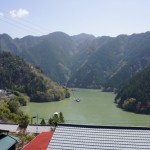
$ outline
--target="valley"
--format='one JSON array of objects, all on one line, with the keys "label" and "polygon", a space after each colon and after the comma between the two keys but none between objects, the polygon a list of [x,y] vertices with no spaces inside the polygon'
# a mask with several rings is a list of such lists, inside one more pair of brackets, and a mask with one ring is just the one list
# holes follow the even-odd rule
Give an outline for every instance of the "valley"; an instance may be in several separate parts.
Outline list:
[{"label": "valley", "polygon": [[[31,102],[47,102],[61,100],[65,98],[69,98],[70,95],[66,87],[74,88],[99,89],[106,92],[112,92],[119,93],[123,90],[124,95],[119,95],[116,101],[119,107],[132,112],[143,113],[150,114],[149,97],[149,85],[141,83],[146,83],[146,80],[150,80],[148,71],[143,79],[139,79],[142,77],[137,77],[138,85],[137,87],[133,79],[133,86],[130,86],[128,91],[126,88],[130,81],[130,80],[150,66],[150,32],[128,35],[123,35],[121,34],[115,37],[104,36],[98,37],[84,33],[72,36],[62,32],[54,32],[47,35],[39,36],[26,36],[22,38],[18,38],[12,39],[8,34],[0,34],[0,52],[2,53],[6,52],[6,55],[10,54],[17,55],[12,60],[13,62],[9,59],[2,58],[2,68],[1,66],[2,78],[0,88],[4,88],[13,89],[26,94],[31,98]],[[22,70],[23,66],[28,66],[25,71]],[[24,63],[19,67],[19,61]],[[136,98],[136,101],[130,100],[130,98]],[[141,91],[139,96],[136,91]],[[143,89],[139,89],[142,85]],[[25,78],[22,77],[23,73]],[[20,61],[19,58],[23,58]],[[16,63],[15,60],[19,60]]]},{"label": "valley", "polygon": [[[37,113],[39,118],[38,121],[40,123],[42,118],[44,118],[46,122],[48,120],[47,119],[51,117],[55,112],[63,112],[65,119],[66,123],[87,124],[99,124],[119,125],[123,126],[127,125],[131,126],[135,125],[136,126],[146,126],[150,124],[150,116],[141,114],[143,115],[128,112],[124,111],[123,110],[118,108],[114,103],[115,94],[108,92],[101,92],[100,90],[90,89],[76,89],[75,91],[71,92],[71,97],[68,99],[63,100],[58,102],[42,103],[30,103],[26,106],[21,107],[21,110],[26,113],[29,113],[31,117],[33,116],[37,116]],[[77,97],[82,101],[78,102],[75,102],[73,98]],[[33,119],[33,123],[37,123],[37,118]]]},{"label": "valley", "polygon": [[65,33],[61,32],[55,32],[47,35],[37,37],[35,36],[27,36],[20,39],[18,38],[12,39],[9,35],[5,34],[0,34],[0,51],[5,51],[10,52],[23,58],[28,62],[37,66],[41,68],[44,73],[51,79],[56,82],[62,85],[66,85],[70,87],[91,88],[98,88],[105,87],[106,91],[108,87],[111,91],[116,88],[118,89],[129,79],[149,65],[150,65],[150,32],[128,35],[119,35],[116,37],[112,37],[106,36],[96,37],[92,35],[86,34],[82,34],[71,36]]}]

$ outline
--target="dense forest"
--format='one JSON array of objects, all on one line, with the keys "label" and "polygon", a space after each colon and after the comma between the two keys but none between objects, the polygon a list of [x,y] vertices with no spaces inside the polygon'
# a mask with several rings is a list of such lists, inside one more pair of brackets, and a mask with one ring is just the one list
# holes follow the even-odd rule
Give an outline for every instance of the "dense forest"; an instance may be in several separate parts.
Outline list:
[{"label": "dense forest", "polygon": [[150,79],[150,66],[140,72],[135,76],[128,82],[125,85],[118,93],[115,99],[115,101],[118,105],[120,107],[126,110],[138,113],[146,113],[150,114]]},{"label": "dense forest", "polygon": [[[0,34],[0,50],[9,52],[23,58],[28,64],[14,55],[12,56],[8,53],[1,53],[0,68],[0,88],[5,89],[9,89],[23,93],[30,97],[31,101],[38,101],[38,102],[59,100],[70,96],[67,88],[60,86],[48,79],[49,78],[62,85],[67,85],[68,87],[89,88],[100,88],[104,91],[112,91],[119,92],[116,98],[118,106],[127,110],[142,113],[149,113],[147,106],[149,106],[148,86],[145,81],[148,80],[145,76],[138,77],[143,73],[141,71],[150,65],[150,32],[128,35],[120,35],[116,37],[103,36],[101,37],[96,37],[92,35],[85,34],[81,34],[73,36],[70,36],[62,32],[55,32],[39,37],[31,36],[27,36],[20,39],[18,38],[12,39],[8,34]],[[42,74],[42,70],[48,77],[48,78]],[[34,65],[38,66],[35,69]],[[137,79],[134,79],[134,75]]]},{"label": "dense forest", "polygon": [[8,51],[12,53],[21,57],[31,64],[33,64],[41,68],[46,75],[51,79],[56,82],[62,85],[66,85],[70,87],[93,88],[99,88],[104,87],[104,91],[112,91],[115,89],[119,89],[127,80],[131,78],[150,64],[150,32],[128,35],[120,35],[116,37],[103,36],[97,37],[87,34],[81,34],[73,36],[70,36],[62,32],[55,32],[47,35],[37,37],[33,36],[27,36],[20,39],[18,38],[12,39],[9,35],[5,34],[0,34],[0,49],[3,51]]},{"label": "dense forest", "polygon": [[18,91],[21,93],[23,93],[30,97],[31,102],[32,101],[38,102],[53,101],[57,101],[66,98],[70,96],[68,89],[65,87],[60,86],[53,82],[44,75],[43,75],[41,70],[39,68],[35,68],[33,65],[27,64],[24,60],[19,58],[19,57],[6,52],[1,52],[0,55],[0,89],[10,90],[11,92]]}]

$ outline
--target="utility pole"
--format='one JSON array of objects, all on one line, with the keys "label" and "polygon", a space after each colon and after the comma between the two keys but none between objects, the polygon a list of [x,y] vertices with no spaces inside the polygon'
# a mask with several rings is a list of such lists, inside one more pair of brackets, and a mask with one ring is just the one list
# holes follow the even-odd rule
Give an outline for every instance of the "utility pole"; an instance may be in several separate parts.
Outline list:
[{"label": "utility pole", "polygon": [[38,113],[37,115],[37,125],[38,123]]}]

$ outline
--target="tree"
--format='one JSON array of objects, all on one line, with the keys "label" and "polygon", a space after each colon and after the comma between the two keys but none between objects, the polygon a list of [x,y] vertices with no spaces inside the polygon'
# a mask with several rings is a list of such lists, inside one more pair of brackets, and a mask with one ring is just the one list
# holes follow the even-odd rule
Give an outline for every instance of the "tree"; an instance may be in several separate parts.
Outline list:
[{"label": "tree", "polygon": [[53,118],[50,118],[48,122],[50,125],[53,125]]},{"label": "tree", "polygon": [[8,107],[12,113],[16,113],[17,114],[19,110],[19,107],[20,105],[18,101],[14,99],[10,100],[8,103]]},{"label": "tree", "polygon": [[59,114],[59,119],[61,123],[64,123],[64,119],[63,114],[61,111]]},{"label": "tree", "polygon": [[21,114],[19,119],[19,123],[18,121],[20,127],[25,128],[28,126],[29,122],[29,116],[26,114]]},{"label": "tree", "polygon": [[48,123],[51,125],[53,125],[57,126],[58,123],[64,123],[64,117],[62,112],[60,112],[58,116],[58,114],[54,114],[54,116],[53,117],[49,119]]},{"label": "tree", "polygon": [[39,124],[44,125],[46,124],[44,118],[40,121],[42,122]]},{"label": "tree", "polygon": [[56,114],[54,114],[53,119],[53,123],[56,127],[59,122],[60,124],[60,120],[58,115]]}]

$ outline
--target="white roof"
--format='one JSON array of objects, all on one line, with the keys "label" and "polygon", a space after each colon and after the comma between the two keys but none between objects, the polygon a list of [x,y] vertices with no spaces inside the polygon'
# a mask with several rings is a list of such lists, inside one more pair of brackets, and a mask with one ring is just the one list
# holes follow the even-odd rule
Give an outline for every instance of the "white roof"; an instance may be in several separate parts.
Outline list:
[{"label": "white roof", "polygon": [[27,130],[26,128],[26,132],[32,133],[36,133],[47,132],[51,130],[51,126],[42,126],[32,125],[28,125]]},{"label": "white roof", "polygon": [[55,112],[54,115],[59,115],[59,112]]},{"label": "white roof", "polygon": [[7,130],[11,132],[16,132],[19,126],[20,125],[10,124],[0,124],[0,129],[3,130]]},{"label": "white roof", "polygon": [[111,127],[113,128],[101,127],[97,127],[71,126],[59,125],[56,129],[52,138],[48,146],[47,150],[60,150],[64,149],[71,150],[118,150],[149,150],[150,148],[150,129],[132,128],[119,128]]}]

